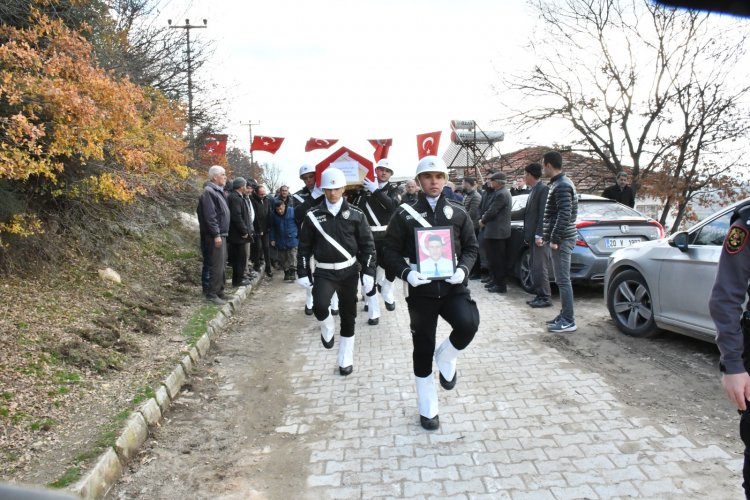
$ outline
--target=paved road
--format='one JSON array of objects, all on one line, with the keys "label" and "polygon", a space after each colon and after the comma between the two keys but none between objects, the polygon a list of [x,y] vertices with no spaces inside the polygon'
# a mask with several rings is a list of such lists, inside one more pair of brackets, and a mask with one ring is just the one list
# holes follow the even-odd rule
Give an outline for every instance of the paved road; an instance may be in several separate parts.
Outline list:
[{"label": "paved road", "polygon": [[[337,374],[336,351],[322,349],[315,320],[302,314],[303,291],[278,282],[261,286],[218,342],[213,360],[199,371],[181,402],[112,494],[112,498],[152,497],[219,498],[536,498],[741,498],[738,451],[700,436],[689,426],[664,418],[664,412],[631,404],[606,377],[582,363],[574,363],[542,327],[543,320],[556,312],[548,309],[537,319],[523,302],[528,296],[514,287],[507,296],[487,294],[477,281],[471,285],[483,319],[474,343],[459,357],[457,389],[439,392],[441,429],[426,433],[419,424],[411,363],[408,314],[401,299],[395,312],[384,312],[379,326],[367,326],[364,313],[358,317],[355,372],[345,379]],[[594,327],[583,321],[581,329],[573,335],[594,335]],[[446,324],[440,323],[438,342],[449,333]]]}]

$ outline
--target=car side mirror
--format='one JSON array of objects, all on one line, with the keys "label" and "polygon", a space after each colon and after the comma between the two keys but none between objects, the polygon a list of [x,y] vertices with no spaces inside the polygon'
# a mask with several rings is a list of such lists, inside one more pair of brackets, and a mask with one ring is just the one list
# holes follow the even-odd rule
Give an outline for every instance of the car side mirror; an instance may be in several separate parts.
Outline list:
[{"label": "car side mirror", "polygon": [[669,240],[669,245],[678,249],[683,252],[687,252],[689,248],[689,235],[687,231],[683,231],[675,234],[673,238]]}]

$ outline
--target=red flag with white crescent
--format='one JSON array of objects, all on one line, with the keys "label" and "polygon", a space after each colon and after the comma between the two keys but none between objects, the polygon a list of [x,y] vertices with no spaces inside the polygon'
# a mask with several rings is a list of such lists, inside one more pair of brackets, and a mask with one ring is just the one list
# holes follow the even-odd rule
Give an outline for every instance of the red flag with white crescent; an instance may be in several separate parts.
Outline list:
[{"label": "red flag with white crescent", "polygon": [[376,163],[382,159],[387,157],[389,149],[392,145],[392,139],[379,139],[377,140],[367,140],[375,149],[374,156]]},{"label": "red flag with white crescent", "polygon": [[251,151],[265,151],[270,153],[275,154],[282,144],[284,138],[280,137],[260,136],[256,135],[253,139],[251,146]]},{"label": "red flag with white crescent", "polygon": [[226,134],[207,134],[204,139],[204,143],[200,152],[210,155],[226,156],[227,136]]},{"label": "red flag with white crescent", "polygon": [[339,141],[335,139],[319,139],[311,137],[306,143],[305,152],[308,152],[319,149],[328,149]]},{"label": "red flag with white crescent", "polygon": [[421,159],[426,156],[437,155],[438,148],[441,134],[441,130],[436,132],[426,133],[417,135],[417,140],[418,158]]}]

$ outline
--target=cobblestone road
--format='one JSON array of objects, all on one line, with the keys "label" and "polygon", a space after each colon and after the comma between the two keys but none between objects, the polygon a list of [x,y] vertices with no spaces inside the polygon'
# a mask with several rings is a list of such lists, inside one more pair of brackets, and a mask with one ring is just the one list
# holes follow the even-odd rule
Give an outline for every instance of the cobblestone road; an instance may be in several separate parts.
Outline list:
[{"label": "cobblestone road", "polygon": [[[307,498],[410,497],[491,498],[601,498],[624,497],[653,498],[740,498],[738,475],[742,462],[715,445],[705,446],[674,429],[622,405],[599,375],[574,368],[555,349],[539,344],[539,335],[550,335],[541,325],[552,309],[543,310],[547,315],[536,320],[518,290],[508,296],[489,295],[475,282],[471,283],[482,314],[481,327],[473,344],[459,357],[457,389],[439,392],[441,428],[432,434],[421,429],[416,408],[416,396],[411,367],[407,311],[402,300],[395,312],[384,312],[378,327],[367,326],[359,316],[354,374],[343,379],[336,372],[336,350],[323,350],[314,327],[302,337],[295,355],[305,360],[291,377],[295,395],[306,404],[289,408],[279,432],[302,434],[312,432]],[[450,331],[442,321],[438,333],[438,344]],[[587,335],[583,329],[573,335]]]}]

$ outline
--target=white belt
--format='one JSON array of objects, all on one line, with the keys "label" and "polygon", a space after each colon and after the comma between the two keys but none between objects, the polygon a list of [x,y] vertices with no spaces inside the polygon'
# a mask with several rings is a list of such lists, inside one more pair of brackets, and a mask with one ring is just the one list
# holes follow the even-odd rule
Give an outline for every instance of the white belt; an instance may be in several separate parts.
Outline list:
[{"label": "white belt", "polygon": [[353,257],[343,262],[334,263],[330,263],[316,262],[316,268],[322,269],[333,270],[339,270],[347,268],[353,265],[356,261],[356,257]]},{"label": "white belt", "polygon": [[379,231],[386,231],[388,226],[370,226],[371,230],[376,232]]}]

